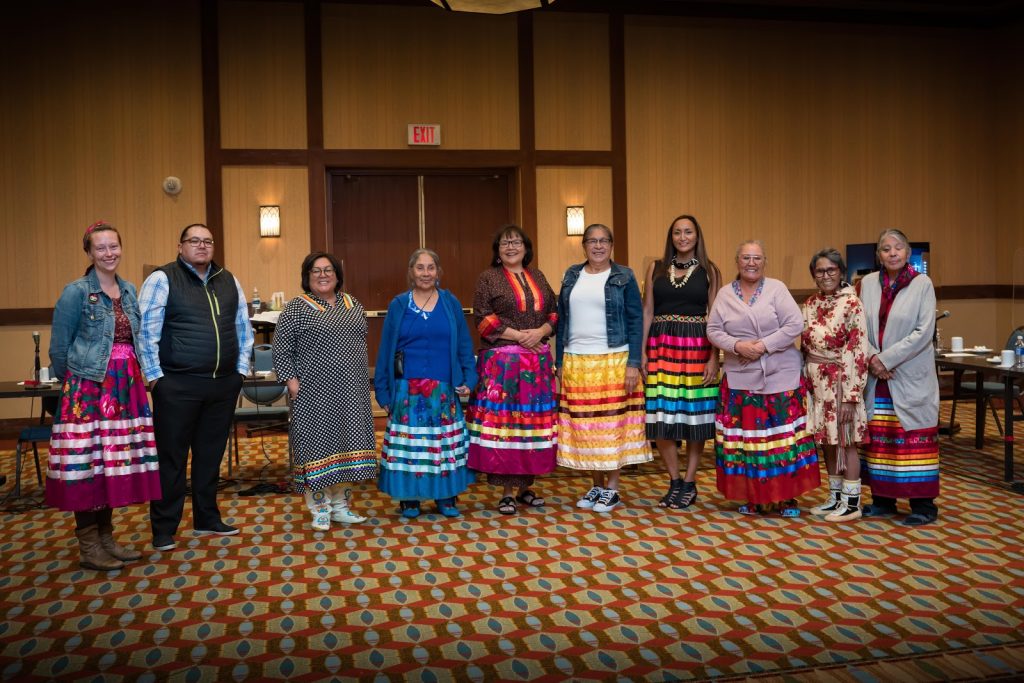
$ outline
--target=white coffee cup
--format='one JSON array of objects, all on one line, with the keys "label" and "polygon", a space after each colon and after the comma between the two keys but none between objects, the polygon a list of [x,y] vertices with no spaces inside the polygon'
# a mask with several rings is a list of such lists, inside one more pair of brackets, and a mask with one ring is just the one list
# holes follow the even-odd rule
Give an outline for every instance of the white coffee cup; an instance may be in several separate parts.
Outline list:
[{"label": "white coffee cup", "polygon": [[1000,365],[1004,367],[1012,366],[1015,362],[1015,351],[1011,349],[1001,350],[1001,361]]},{"label": "white coffee cup", "polygon": [[963,337],[955,336],[951,338],[951,350],[954,352],[962,352],[964,348],[964,341]]},{"label": "white coffee cup", "polygon": [[39,382],[50,382],[49,367],[41,367],[39,371]]}]

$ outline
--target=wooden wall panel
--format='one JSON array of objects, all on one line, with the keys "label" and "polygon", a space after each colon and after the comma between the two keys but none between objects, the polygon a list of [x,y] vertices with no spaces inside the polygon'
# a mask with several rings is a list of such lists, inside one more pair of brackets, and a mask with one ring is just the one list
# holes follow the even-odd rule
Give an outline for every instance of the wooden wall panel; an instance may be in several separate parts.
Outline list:
[{"label": "wooden wall panel", "polygon": [[537,211],[538,237],[535,244],[536,262],[557,293],[559,289],[562,275],[570,265],[581,262],[585,259],[580,236],[566,236],[566,206],[584,205],[587,224],[602,223],[614,229],[612,218],[612,176],[610,168],[564,167],[542,167],[537,169]]},{"label": "wooden wall panel", "polygon": [[630,250],[635,265],[661,249],[668,220],[680,213],[694,213],[703,224],[711,255],[730,273],[736,243],[751,236],[765,240],[770,261],[769,274],[798,287],[812,286],[804,264],[815,248],[873,240],[883,227],[901,226],[913,240],[931,240],[936,282],[944,285],[1010,281],[1006,268],[995,272],[985,236],[995,236],[991,122],[993,106],[984,34],[967,31],[892,29],[879,27],[629,18],[627,22],[627,96]]},{"label": "wooden wall panel", "polygon": [[306,148],[306,112],[303,7],[301,3],[258,2],[221,2],[220,7],[220,92],[222,145],[226,148]]},{"label": "wooden wall panel", "polygon": [[534,60],[536,135],[536,149],[563,150],[611,150],[609,83],[608,16],[570,13],[535,13],[534,18]]},{"label": "wooden wall panel", "polygon": [[[228,167],[223,170],[225,237],[228,261],[224,264],[238,279],[249,299],[254,287],[258,288],[262,299],[268,303],[273,291],[284,291],[287,300],[300,293],[301,261],[310,252],[308,175],[305,168],[255,167]],[[281,207],[281,238],[260,238],[259,232],[258,209],[259,205],[277,205]]]},{"label": "wooden wall panel", "polygon": [[323,33],[324,131],[326,148],[377,149],[406,149],[408,123],[434,123],[442,125],[442,149],[518,149],[519,143],[516,19],[514,15],[488,16],[446,12],[435,8],[383,7],[331,4],[323,6]]},{"label": "wooden wall panel", "polygon": [[[88,263],[80,245],[84,229],[95,220],[106,219],[121,229],[125,248],[120,274],[139,285],[144,263],[165,263],[173,253],[179,230],[188,223],[203,220],[205,208],[200,87],[198,2],[185,2],[168,5],[111,2],[100,6],[46,2],[17,7],[8,18],[18,31],[6,31],[0,45],[0,78],[3,82],[5,106],[0,107],[0,183],[4,197],[0,211],[0,308],[51,308],[65,284],[82,273]],[[185,189],[176,197],[165,196],[160,185],[168,175],[180,176]]]},{"label": "wooden wall panel", "polygon": [[[1024,81],[1024,52],[1020,47],[1024,41],[1024,24],[999,32],[995,74],[997,75],[996,92],[997,98],[994,153],[996,161],[996,223],[998,231],[997,239],[988,244],[988,252],[1001,268],[1008,268],[1014,284],[1024,284],[1024,125],[1024,91],[1021,86]],[[1007,327],[1024,326],[1024,302],[1018,298],[1015,302],[1014,314]]]}]

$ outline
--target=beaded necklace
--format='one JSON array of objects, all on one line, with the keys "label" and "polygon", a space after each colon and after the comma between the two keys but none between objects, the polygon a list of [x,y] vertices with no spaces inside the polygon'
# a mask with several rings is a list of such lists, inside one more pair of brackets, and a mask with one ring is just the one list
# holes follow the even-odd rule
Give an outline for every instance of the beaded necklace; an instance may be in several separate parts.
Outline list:
[{"label": "beaded necklace", "polygon": [[[672,286],[676,288],[681,288],[685,286],[691,276],[697,269],[699,265],[699,261],[694,257],[681,264],[677,264],[675,258],[673,257],[670,264],[669,271],[669,281]],[[676,279],[677,268],[682,269],[689,269],[678,283]]]}]

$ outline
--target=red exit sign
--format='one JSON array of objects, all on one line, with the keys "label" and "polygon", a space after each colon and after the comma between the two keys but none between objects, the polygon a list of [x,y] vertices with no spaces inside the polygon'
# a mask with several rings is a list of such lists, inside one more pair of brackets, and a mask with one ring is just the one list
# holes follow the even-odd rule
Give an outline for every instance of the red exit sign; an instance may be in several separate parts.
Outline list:
[{"label": "red exit sign", "polygon": [[408,124],[408,145],[428,145],[439,146],[441,143],[441,128],[439,124]]}]

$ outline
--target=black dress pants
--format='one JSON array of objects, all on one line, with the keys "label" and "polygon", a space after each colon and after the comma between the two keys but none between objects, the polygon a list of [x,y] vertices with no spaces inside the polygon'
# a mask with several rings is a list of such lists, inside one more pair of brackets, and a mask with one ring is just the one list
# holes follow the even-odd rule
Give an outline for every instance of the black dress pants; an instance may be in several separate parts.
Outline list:
[{"label": "black dress pants", "polygon": [[221,520],[216,498],[219,473],[231,426],[236,403],[243,379],[237,372],[218,378],[167,373],[157,382],[152,392],[154,429],[163,499],[150,503],[152,535],[175,535],[181,522],[186,492],[187,453],[192,452],[192,468],[191,472],[193,523],[195,529],[208,529]]}]

